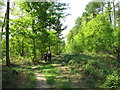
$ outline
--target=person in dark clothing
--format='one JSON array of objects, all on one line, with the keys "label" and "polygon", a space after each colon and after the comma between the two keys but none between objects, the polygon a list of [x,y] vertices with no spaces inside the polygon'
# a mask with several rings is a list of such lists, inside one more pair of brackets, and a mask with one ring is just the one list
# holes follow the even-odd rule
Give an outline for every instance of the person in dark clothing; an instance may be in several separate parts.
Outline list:
[{"label": "person in dark clothing", "polygon": [[48,57],[48,61],[51,61],[51,52],[49,51],[47,55]]},{"label": "person in dark clothing", "polygon": [[44,54],[44,59],[46,63],[47,61],[47,54]]}]

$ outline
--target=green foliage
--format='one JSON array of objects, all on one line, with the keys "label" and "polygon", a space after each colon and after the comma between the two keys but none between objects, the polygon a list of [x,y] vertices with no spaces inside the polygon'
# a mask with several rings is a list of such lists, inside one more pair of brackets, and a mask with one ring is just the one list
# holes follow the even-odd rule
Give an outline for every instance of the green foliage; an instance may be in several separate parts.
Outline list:
[{"label": "green foliage", "polygon": [[113,29],[111,27],[109,22],[107,18],[107,15],[98,15],[97,17],[90,20],[87,24],[82,27],[82,29],[80,29],[77,35],[73,36],[72,31],[72,29],[69,33],[67,39],[68,43],[67,47],[68,53],[69,51],[73,52],[77,52],[79,53],[83,51],[83,50],[99,52],[99,51],[112,52],[111,50],[113,47],[113,42],[114,38],[113,33]]},{"label": "green foliage", "polygon": [[[63,3],[53,2],[24,2],[20,1],[22,2],[15,2],[13,7],[11,9],[11,14],[16,17],[12,19],[10,19],[10,56],[11,60],[13,59],[16,61],[11,61],[14,63],[20,59],[18,58],[24,57],[25,61],[22,59],[20,63],[30,62],[31,62],[31,58],[33,60],[39,60],[43,58],[43,54],[47,52],[49,48],[48,48],[50,45],[51,51],[52,53],[57,54],[62,52],[64,47],[64,43],[60,37],[61,33],[65,28],[62,28],[63,26],[60,20],[64,18],[66,15],[65,13],[64,15],[64,10],[68,9],[67,8],[67,4]],[[5,58],[5,48],[6,50],[5,43],[5,37],[4,39],[5,32],[3,32],[3,41],[2,39],[3,47],[2,45],[3,58]],[[27,60],[26,58],[30,59],[30,60]],[[16,58],[16,60],[14,59]]]},{"label": "green foliage", "polygon": [[85,11],[86,9],[86,11],[90,16],[92,13],[93,17],[96,17],[99,13],[99,12],[103,10],[104,3],[102,2],[89,2],[86,6]]},{"label": "green foliage", "polygon": [[3,78],[2,76],[2,81],[3,85],[2,83],[3,86],[1,87],[6,88],[22,88],[20,87],[25,88],[35,88],[36,86],[36,77],[34,76],[34,72],[29,69],[27,69],[25,65],[25,67],[15,66],[17,67],[13,67],[7,68],[9,67],[3,67],[2,70]]},{"label": "green foliage", "polygon": [[58,67],[60,66],[53,66],[53,63],[52,65],[53,62],[50,63],[44,64],[40,66],[39,66],[34,70],[39,70],[37,71],[44,75],[47,80],[48,85],[49,84],[54,88],[70,88],[71,87],[68,79],[65,78],[64,75],[63,71]]},{"label": "green foliage", "polygon": [[85,76],[84,81],[86,84],[87,82],[88,87],[93,88],[99,87],[100,88],[114,88],[118,89],[119,85],[119,78],[118,78],[119,76],[118,71],[119,71],[118,69],[119,65],[116,60],[113,59],[109,56],[105,54],[93,54],[89,55],[83,54],[72,54],[70,55],[65,55],[64,59],[63,61],[68,65],[71,67],[72,73],[81,73]]},{"label": "green foliage", "polygon": [[106,83],[105,81],[104,85],[110,88],[118,88],[119,86],[120,80],[119,79],[118,72],[114,71],[113,72],[113,73],[107,76]]},{"label": "green foliage", "polygon": [[[119,25],[117,26],[116,24],[116,26],[111,22],[117,22],[113,20],[112,21],[112,16],[111,14],[112,10],[111,3],[109,2],[91,2],[87,4],[85,10],[87,11],[83,12],[82,16],[77,18],[76,21],[75,25],[70,31],[67,36],[67,43],[65,47],[66,53],[80,53],[84,51],[97,52],[101,52],[108,53],[113,55],[119,59],[119,52],[118,48],[119,46],[118,41],[119,43],[119,39],[118,37],[120,36],[118,31]],[[119,16],[115,18],[115,20],[118,19],[119,21]],[[119,22],[116,23],[119,24]],[[118,12],[117,10],[116,12]]]}]

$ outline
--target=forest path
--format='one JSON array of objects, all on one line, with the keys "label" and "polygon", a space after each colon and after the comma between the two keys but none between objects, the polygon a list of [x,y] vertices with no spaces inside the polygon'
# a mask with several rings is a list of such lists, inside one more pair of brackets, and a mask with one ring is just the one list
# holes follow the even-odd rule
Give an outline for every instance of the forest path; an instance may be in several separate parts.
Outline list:
[{"label": "forest path", "polygon": [[37,88],[84,88],[85,86],[83,82],[80,80],[84,77],[79,73],[76,73],[72,72],[71,68],[66,65],[64,65],[61,63],[60,62],[62,61],[63,57],[61,56],[54,56],[56,57],[52,57],[52,61],[50,62],[45,63],[45,62],[39,64],[32,67],[32,71],[33,70],[35,71],[35,75],[37,79]]},{"label": "forest path", "polygon": [[33,66],[32,69],[35,73],[35,74],[37,81],[37,87],[35,88],[51,88],[51,86],[47,84],[45,76],[39,73],[38,74],[38,70],[34,70],[39,66]]},{"label": "forest path", "polygon": [[[84,77],[85,78],[82,74],[79,69],[81,68],[76,68],[76,66],[72,66],[64,62],[65,60],[63,59],[65,59],[64,55],[58,55],[54,57],[53,58],[53,64],[52,65],[56,67],[57,65],[58,71],[62,72],[61,73],[60,76],[60,79],[66,80],[66,82],[62,84],[66,84],[67,86],[67,88],[89,88],[84,81]],[[59,76],[57,77],[55,78],[59,78]],[[65,87],[66,89],[66,86]]]}]

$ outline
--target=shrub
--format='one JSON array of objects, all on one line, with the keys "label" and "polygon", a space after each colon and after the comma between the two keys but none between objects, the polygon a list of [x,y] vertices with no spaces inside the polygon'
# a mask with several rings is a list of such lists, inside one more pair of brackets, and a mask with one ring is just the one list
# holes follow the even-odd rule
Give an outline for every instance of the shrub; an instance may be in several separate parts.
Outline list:
[{"label": "shrub", "polygon": [[119,83],[120,83],[119,77],[116,71],[113,71],[113,73],[107,76],[106,81],[104,84],[104,86],[111,88],[118,88],[119,87]]}]

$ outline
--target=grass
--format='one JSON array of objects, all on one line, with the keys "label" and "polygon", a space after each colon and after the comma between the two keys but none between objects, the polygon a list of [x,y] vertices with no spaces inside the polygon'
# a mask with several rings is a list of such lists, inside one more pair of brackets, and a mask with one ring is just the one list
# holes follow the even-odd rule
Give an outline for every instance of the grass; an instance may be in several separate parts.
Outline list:
[{"label": "grass", "polygon": [[117,88],[115,89],[119,88],[119,82],[120,84],[118,77],[120,77],[118,73],[119,72],[119,68],[118,68],[120,64],[108,54],[96,54],[88,53],[86,54],[77,54],[65,55],[62,63],[66,63],[66,65],[67,65],[71,68],[71,72],[74,73],[79,73],[79,72],[83,74],[84,78],[84,82],[87,84],[85,85],[91,88]]},{"label": "grass", "polygon": [[[6,68],[8,67],[3,67],[3,87],[7,88],[8,87],[13,87],[18,88],[22,87],[31,88],[35,88],[36,86],[36,77],[34,76],[34,72],[32,71],[32,67],[34,66],[38,66],[34,69],[39,73],[44,75],[47,80],[47,83],[53,87],[54,88],[83,88],[81,87],[88,88],[107,88],[120,89],[119,86],[120,81],[118,77],[120,77],[118,73],[119,71],[119,63],[109,55],[107,54],[99,54],[85,53],[83,54],[71,54],[67,55],[67,54],[58,55],[52,58],[52,61],[48,63],[42,62],[35,65],[27,66],[21,66]],[[68,70],[67,68],[68,66]]]},{"label": "grass", "polygon": [[5,66],[3,66],[2,71],[2,84],[3,82],[2,87],[5,88],[35,88],[36,86],[36,77],[34,76],[34,72],[27,68],[25,68],[30,66],[24,66],[20,67],[22,66],[10,67],[9,68]]},{"label": "grass", "polygon": [[[13,64],[18,65],[32,65],[33,64],[32,59],[33,58],[28,57],[30,58],[26,57],[17,56],[13,58],[10,58],[10,62]],[[6,58],[4,56],[2,61],[1,59],[2,63],[1,61],[0,64],[5,65],[6,65]]]},{"label": "grass", "polygon": [[[54,64],[51,64],[54,62],[50,62],[52,63],[44,64],[39,66],[34,70],[38,70],[38,72],[44,75],[47,80],[47,83],[53,87],[54,88],[70,88],[70,84],[68,79],[65,78],[63,73],[60,69],[59,67],[61,66],[54,66]],[[56,65],[58,65],[57,63]]]}]

